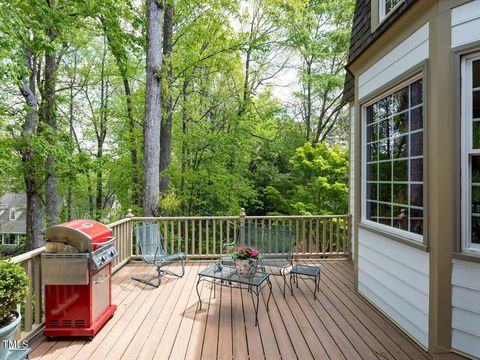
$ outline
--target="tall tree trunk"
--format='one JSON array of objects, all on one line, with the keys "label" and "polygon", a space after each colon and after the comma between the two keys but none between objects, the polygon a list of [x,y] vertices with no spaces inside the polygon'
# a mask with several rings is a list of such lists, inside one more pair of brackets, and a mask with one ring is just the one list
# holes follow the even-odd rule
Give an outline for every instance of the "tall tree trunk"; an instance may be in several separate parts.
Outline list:
[{"label": "tall tree trunk", "polygon": [[[73,76],[70,81],[69,96],[69,133],[71,141],[76,141],[75,131],[74,128],[74,86],[76,81],[77,69],[77,61],[78,61],[76,52],[74,52],[73,56],[73,70],[74,68]],[[70,181],[68,185],[67,196],[67,221],[71,221],[73,218],[73,189]],[[80,147],[77,141],[78,150],[80,151]]]},{"label": "tall tree trunk", "polygon": [[98,16],[101,22],[107,39],[110,50],[114,57],[120,72],[122,78],[124,90],[126,106],[126,112],[128,120],[129,140],[130,155],[132,168],[132,182],[133,186],[131,198],[131,203],[139,207],[142,207],[142,196],[139,182],[139,166],[137,148],[137,139],[135,135],[135,129],[136,129],[131,95],[132,95],[131,87],[128,75],[128,56],[121,44],[112,34],[116,29],[122,29],[117,18],[106,18],[103,16]]},{"label": "tall tree trunk", "polygon": [[[27,246],[30,251],[43,245],[41,203],[37,172],[37,166],[34,152],[31,147],[23,145],[20,149],[22,156],[22,161],[24,170],[24,178],[26,189],[27,206],[26,213],[26,228]],[[36,56],[29,51],[26,51],[26,66],[30,71],[29,79],[25,76],[21,78],[20,90],[25,100],[28,109],[23,126],[22,140],[27,144],[35,134],[37,129],[38,109],[38,101],[36,93],[36,83],[37,71]]]},{"label": "tall tree trunk", "polygon": [[132,181],[133,185],[132,196],[132,203],[140,208],[142,204],[142,196],[139,181],[139,172],[138,157],[136,145],[135,127],[135,123],[133,113],[133,105],[131,97],[131,89],[129,81],[126,73],[124,74],[122,73],[126,103],[130,142],[129,140],[130,153],[132,168]]},{"label": "tall tree trunk", "polygon": [[245,112],[250,96],[250,76],[251,50],[252,52],[250,45],[247,51],[245,63],[244,78],[243,90],[242,99],[239,107],[238,114],[240,116]]},{"label": "tall tree trunk", "polygon": [[307,62],[307,95],[306,114],[305,118],[306,128],[306,140],[310,142],[311,130],[312,106],[312,64],[311,62]]},{"label": "tall tree trunk", "polygon": [[[73,89],[75,76],[70,84],[70,88],[69,111],[69,130],[70,138],[73,142],[74,136],[74,129],[73,125],[74,117],[74,110],[73,112],[74,104],[73,105],[74,98]],[[72,221],[72,209],[73,205],[72,203],[73,199],[72,195],[73,191],[71,181],[68,185],[67,196],[67,221]],[[75,58],[75,65],[74,67],[76,71],[76,55]]]},{"label": "tall tree trunk", "polygon": [[100,109],[99,124],[95,127],[97,140],[97,153],[96,155],[98,164],[96,174],[96,210],[95,212],[97,220],[100,219],[101,211],[103,208],[103,168],[102,164],[103,160],[103,150],[107,129],[106,124],[107,120],[107,116],[106,112],[107,108],[107,104],[108,82],[105,77],[105,70],[107,54],[107,41],[104,36],[104,43],[101,70],[100,74],[101,78],[100,105]]},{"label": "tall tree trunk", "polygon": [[158,200],[159,188],[160,132],[162,116],[161,101],[161,80],[160,82],[162,63],[162,38],[163,6],[161,2],[157,0],[146,0],[147,39],[146,44],[146,90],[144,124],[144,148],[143,171],[143,191],[144,195],[143,204],[143,214],[146,216],[153,216],[158,215]]},{"label": "tall tree trunk", "polygon": [[182,193],[185,189],[186,184],[185,179],[185,173],[187,168],[188,154],[187,140],[186,136],[188,133],[188,114],[186,105],[188,101],[188,92],[187,94],[188,88],[189,80],[185,79],[183,83],[182,90],[183,107],[182,108],[182,132],[183,136],[182,145],[182,150],[181,173],[181,182],[180,186]]},{"label": "tall tree trunk", "polygon": [[88,202],[89,204],[89,216],[90,218],[94,218],[95,216],[94,199],[94,195],[93,191],[92,182],[91,176],[89,171],[88,170],[86,174],[87,180]]},{"label": "tall tree trunk", "polygon": [[173,115],[172,89],[173,73],[172,59],[171,58],[173,47],[172,34],[173,36],[173,20],[174,8],[173,4],[168,3],[165,8],[163,31],[163,48],[164,66],[167,65],[166,84],[166,90],[162,93],[163,117],[160,139],[161,148],[160,157],[160,172],[161,176],[160,181],[160,194],[166,194],[168,190],[170,178],[167,174],[161,175],[169,166],[171,161],[171,139]]},{"label": "tall tree trunk", "polygon": [[[49,127],[50,134],[47,134],[46,138],[52,148],[55,146],[57,129],[56,108],[56,102],[55,100],[57,59],[55,51],[46,51],[45,56],[44,85],[43,95],[44,107],[44,121]],[[46,175],[45,186],[45,193],[46,215],[47,225],[50,226],[58,222],[58,197],[55,157],[51,150],[45,162]],[[48,29],[47,34],[52,44],[56,35]]]}]

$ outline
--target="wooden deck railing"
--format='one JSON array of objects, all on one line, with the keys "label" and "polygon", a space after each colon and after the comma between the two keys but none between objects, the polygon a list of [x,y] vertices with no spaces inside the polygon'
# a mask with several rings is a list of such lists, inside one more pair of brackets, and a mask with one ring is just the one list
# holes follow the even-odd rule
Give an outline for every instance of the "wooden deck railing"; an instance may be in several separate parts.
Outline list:
[{"label": "wooden deck railing", "polygon": [[[269,249],[275,242],[276,235],[275,230],[279,224],[285,228],[292,229],[295,233],[295,244],[294,253],[295,257],[336,258],[349,258],[351,253],[350,239],[351,215],[341,215],[323,216],[319,215],[301,216],[247,216],[243,212],[238,216],[168,217],[131,217],[131,231],[138,222],[158,222],[162,234],[165,240],[165,248],[172,252],[183,251],[189,259],[215,259],[224,255],[222,244],[234,241],[241,228],[248,232],[249,225],[262,226],[269,230],[267,240]],[[135,245],[135,236],[129,234],[127,238],[117,237],[117,246],[131,251],[133,256],[139,255]],[[131,243],[134,248],[129,248]]]},{"label": "wooden deck railing", "polygon": [[43,309],[44,305],[43,296],[43,288],[41,276],[41,254],[46,250],[42,247],[22,254],[11,259],[12,263],[22,264],[26,272],[30,279],[29,290],[25,305],[21,307],[18,307],[17,311],[21,312],[22,318],[22,325],[17,332],[17,338],[27,338],[34,333],[43,327],[44,321],[44,313]]},{"label": "wooden deck railing", "polygon": [[[153,221],[158,223],[165,240],[166,248],[172,252],[183,251],[189,259],[216,259],[224,255],[222,245],[234,241],[241,228],[248,232],[247,224],[262,225],[268,229],[274,229],[278,224],[295,231],[296,244],[293,255],[297,258],[305,257],[322,258],[350,258],[351,254],[351,215],[313,216],[246,216],[243,210],[239,216],[166,217],[135,217],[129,212],[125,218],[108,225],[116,238],[116,246],[120,255],[113,261],[113,273],[131,260],[139,255],[138,249],[135,243],[134,228],[135,224],[144,221]],[[45,251],[43,247],[12,258],[12,262],[22,264],[31,280],[29,286],[30,290],[24,306],[19,307],[23,318],[22,329],[17,333],[17,338],[28,339],[43,328],[44,320],[44,292],[41,274],[41,254]],[[269,231],[269,243],[275,243],[275,231]]]}]

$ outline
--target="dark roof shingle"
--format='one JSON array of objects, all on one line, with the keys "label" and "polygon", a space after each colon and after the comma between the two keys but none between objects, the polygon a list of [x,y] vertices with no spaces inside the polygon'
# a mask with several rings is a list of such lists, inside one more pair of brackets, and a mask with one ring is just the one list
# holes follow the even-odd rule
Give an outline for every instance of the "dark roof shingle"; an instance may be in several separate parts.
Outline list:
[{"label": "dark roof shingle", "polygon": [[[347,67],[361,55],[378,37],[386,31],[386,29],[405,13],[405,11],[417,0],[406,0],[395,9],[393,13],[372,33],[371,28],[371,0],[357,0],[355,8],[350,45]],[[345,80],[343,100],[350,101],[354,96],[354,79],[352,75],[347,72]]]}]

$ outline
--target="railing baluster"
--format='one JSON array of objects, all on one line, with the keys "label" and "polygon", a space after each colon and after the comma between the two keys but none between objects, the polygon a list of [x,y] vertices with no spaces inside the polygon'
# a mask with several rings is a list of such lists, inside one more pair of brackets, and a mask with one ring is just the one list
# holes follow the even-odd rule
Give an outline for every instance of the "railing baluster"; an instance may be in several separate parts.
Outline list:
[{"label": "railing baluster", "polygon": [[205,238],[206,244],[205,246],[206,254],[209,255],[209,221],[207,218],[206,223],[206,228],[205,230],[206,234]]},{"label": "railing baluster", "polygon": [[[31,281],[29,285],[29,290],[27,295],[25,304],[24,323],[24,328],[26,332],[30,332],[32,329],[32,320],[33,316],[32,311],[33,287],[33,285]],[[32,259],[28,259],[24,264],[25,270],[26,273],[29,278],[32,279]]]},{"label": "railing baluster", "polygon": [[184,223],[184,231],[185,229],[184,237],[185,249],[184,247],[185,254],[187,257],[189,253],[188,238],[189,229],[188,226],[188,220],[185,220]]},{"label": "railing baluster", "polygon": [[322,222],[322,252],[325,256],[327,252],[327,219],[323,219]]},{"label": "railing baluster", "polygon": [[34,262],[34,286],[33,286],[35,297],[35,305],[34,309],[35,313],[35,324],[37,325],[41,323],[43,314],[42,313],[42,306],[43,300],[42,302],[43,296],[41,278],[41,260],[40,256],[38,256],[33,258]]},{"label": "railing baluster", "polygon": [[192,220],[191,226],[192,232],[192,255],[195,255],[195,240],[196,242],[195,235],[195,220]]},{"label": "railing baluster", "polygon": [[[227,243],[231,243],[230,238],[230,222],[228,219],[226,222],[227,227],[226,230]],[[236,240],[235,237],[234,240]]]},{"label": "railing baluster", "polygon": [[333,253],[333,220],[331,219],[329,219],[329,243],[330,247],[329,252],[332,253]]},{"label": "railing baluster", "polygon": [[220,254],[224,255],[223,254],[223,250],[224,252],[223,245],[223,220],[219,220],[220,226]]},{"label": "railing baluster", "polygon": [[213,219],[212,224],[213,229],[212,233],[213,239],[213,255],[215,255],[217,254],[216,245],[216,221],[217,220]]},{"label": "railing baluster", "polygon": [[271,245],[272,236],[271,231],[271,224],[272,222],[270,218],[268,221],[268,251],[270,254],[272,250]]},{"label": "railing baluster", "polygon": [[339,225],[340,227],[339,217],[335,218],[336,222],[336,253],[338,254],[340,251],[340,243],[339,245],[340,239],[340,230]]},{"label": "railing baluster", "polygon": [[302,220],[301,218],[302,228],[303,247],[303,254],[307,254],[308,252],[308,244],[307,225],[307,219],[303,218]]},{"label": "railing baluster", "polygon": [[199,255],[203,255],[202,248],[202,220],[200,220],[198,221],[199,227],[199,232],[198,230],[199,240],[198,247],[199,251]]}]

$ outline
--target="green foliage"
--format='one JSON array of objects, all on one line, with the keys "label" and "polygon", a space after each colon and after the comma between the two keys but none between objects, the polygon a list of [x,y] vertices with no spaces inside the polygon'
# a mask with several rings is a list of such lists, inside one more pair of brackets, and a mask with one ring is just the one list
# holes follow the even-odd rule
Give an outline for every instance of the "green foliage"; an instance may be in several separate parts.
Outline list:
[{"label": "green foliage", "polygon": [[349,168],[347,151],[338,146],[332,147],[324,143],[315,145],[307,143],[302,147],[298,148],[291,159],[292,171],[289,187],[283,188],[281,192],[273,186],[266,189],[266,202],[271,209],[280,209],[283,213],[308,215],[313,214],[344,214],[348,212],[348,172]]},{"label": "green foliage", "polygon": [[2,305],[0,308],[0,328],[3,322],[7,322],[11,311],[15,310],[17,305],[23,304],[28,293],[28,289],[29,279],[23,268],[20,264],[14,264],[6,260],[0,260],[0,302]]},{"label": "green foliage", "polygon": [[[346,149],[325,144],[347,144],[347,123],[344,111],[338,117],[330,116],[339,103],[349,38],[353,0],[306,0],[233,2],[225,0],[171,0],[174,7],[173,53],[164,63],[172,66],[173,84],[166,82],[167,65],[161,73],[163,92],[173,98],[172,158],[170,167],[164,173],[170,176],[170,189],[158,199],[162,213],[172,215],[214,215],[237,214],[243,206],[249,215],[347,213],[348,158]],[[94,217],[107,222],[123,217],[129,207],[135,215],[142,212],[138,202],[133,201],[134,193],[141,193],[142,180],[143,120],[145,93],[145,9],[142,3],[126,0],[55,2],[14,0],[0,3],[0,184],[0,191],[25,191],[24,173],[34,173],[41,187],[45,181],[45,161],[49,155],[55,156],[59,195],[62,199],[61,220],[66,220],[70,209],[72,218]],[[36,91],[39,107],[39,123],[33,134],[23,135],[23,125],[28,109],[18,91],[19,79],[29,74],[24,57],[26,50],[33,52],[40,70]],[[44,56],[55,50],[58,58],[55,119],[59,125],[55,134],[42,121]],[[276,98],[272,85],[280,81],[283,66],[296,73],[298,82],[292,101]],[[308,138],[305,120],[306,87],[309,83],[312,88],[312,119]],[[25,149],[32,149],[33,159],[26,163],[22,157]],[[99,186],[103,192],[99,202],[96,198]],[[246,67],[247,55],[250,60],[248,74]],[[130,95],[124,90],[127,79]],[[48,35],[49,31],[55,34],[54,41]],[[67,210],[68,198],[74,199]],[[44,200],[43,186],[39,192]]]}]

